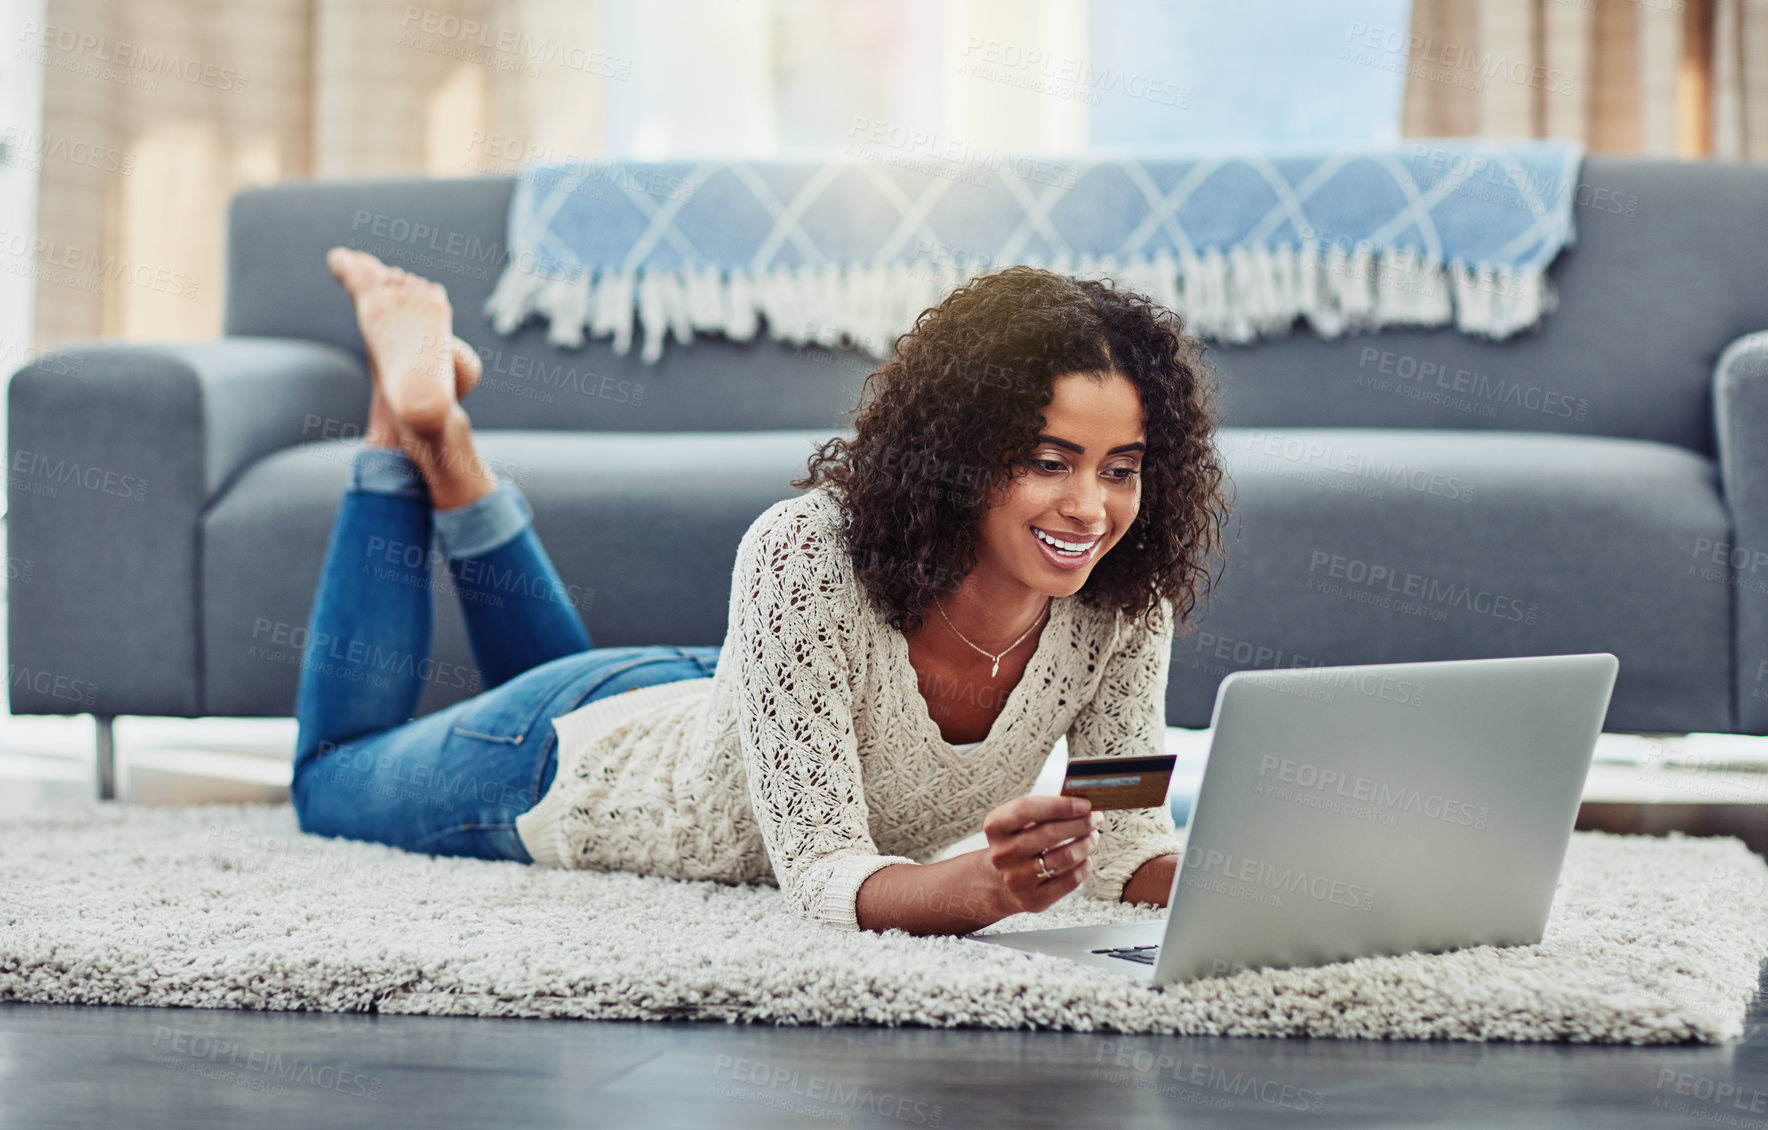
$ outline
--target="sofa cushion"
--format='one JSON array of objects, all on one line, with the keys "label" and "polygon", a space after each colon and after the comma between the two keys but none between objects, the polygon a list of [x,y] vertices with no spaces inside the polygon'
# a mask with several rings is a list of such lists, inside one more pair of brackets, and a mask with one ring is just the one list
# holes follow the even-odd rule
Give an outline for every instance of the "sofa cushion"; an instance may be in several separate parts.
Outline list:
[{"label": "sofa cushion", "polygon": [[1729,635],[1730,596],[1723,556],[1729,526],[1712,462],[1680,447],[1646,441],[1530,433],[1364,429],[1223,430],[1220,443],[1241,519],[1226,530],[1227,562],[1219,589],[1193,635],[1177,640],[1169,687],[1169,725],[1207,726],[1218,681],[1231,669],[1609,651],[1621,661],[1606,728],[1632,731],[1728,729],[1727,648],[1712,646]]},{"label": "sofa cushion", "polygon": [[[1729,724],[1728,658],[1729,591],[1722,553],[1728,527],[1711,462],[1682,448],[1646,441],[1531,433],[1326,429],[1275,431],[1228,428],[1219,442],[1235,496],[1226,567],[1210,607],[1194,614],[1197,631],[1176,640],[1168,690],[1168,725],[1205,727],[1220,678],[1238,668],[1611,651],[1622,661],[1607,726],[1621,730],[1725,730]],[[596,433],[481,431],[480,452],[532,500],[538,530],[598,646],[723,644],[736,544],[756,516],[784,497],[827,430],[712,433]],[[281,451],[251,466],[206,513],[201,534],[205,711],[214,714],[291,714],[297,682],[299,644],[352,449],[342,442],[320,442]],[[441,592],[434,649],[439,672],[471,665],[457,603]],[[419,711],[434,709],[471,693],[454,678],[427,687]],[[619,539],[587,535],[609,529],[632,531]]]}]

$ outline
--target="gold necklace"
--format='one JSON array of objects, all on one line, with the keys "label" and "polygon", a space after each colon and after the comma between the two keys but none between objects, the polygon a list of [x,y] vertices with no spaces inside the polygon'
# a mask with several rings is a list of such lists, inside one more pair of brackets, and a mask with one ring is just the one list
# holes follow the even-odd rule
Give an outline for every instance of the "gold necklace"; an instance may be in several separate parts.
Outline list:
[{"label": "gold necklace", "polygon": [[991,678],[997,674],[1000,659],[1026,638],[1042,621],[1053,603],[1053,598],[1047,601],[1045,609],[1031,627],[999,655],[992,655],[976,645],[961,634],[950,621],[937,597],[933,597],[936,607],[954,633],[964,642],[985,656],[991,658],[993,665],[991,669]]}]

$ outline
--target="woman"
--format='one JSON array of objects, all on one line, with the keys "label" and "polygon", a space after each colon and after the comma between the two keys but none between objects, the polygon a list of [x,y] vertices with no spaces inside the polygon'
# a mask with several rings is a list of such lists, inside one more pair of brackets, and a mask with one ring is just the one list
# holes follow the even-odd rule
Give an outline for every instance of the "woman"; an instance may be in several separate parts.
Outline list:
[{"label": "woman", "polygon": [[[1020,266],[972,279],[924,314],[871,376],[852,440],[833,438],[813,455],[799,495],[764,510],[739,542],[724,647],[595,647],[533,532],[525,499],[479,460],[460,397],[477,378],[476,358],[454,338],[443,288],[341,247],[327,261],[355,301],[375,383],[370,422],[327,551],[304,656],[292,794],[304,832],[377,841],[421,852],[735,882],[776,882],[801,916],[841,928],[961,935],[1084,888],[1090,896],[1165,906],[1179,848],[1166,807],[1094,814],[1084,800],[1027,795],[1058,736],[1074,758],[1144,754],[1163,746],[1166,675],[1175,625],[1192,611],[1224,515],[1207,369],[1173,314],[1138,294]],[[459,593],[484,693],[413,721],[430,645],[430,541],[434,530]],[[989,846],[935,863],[922,863],[981,824]]]}]

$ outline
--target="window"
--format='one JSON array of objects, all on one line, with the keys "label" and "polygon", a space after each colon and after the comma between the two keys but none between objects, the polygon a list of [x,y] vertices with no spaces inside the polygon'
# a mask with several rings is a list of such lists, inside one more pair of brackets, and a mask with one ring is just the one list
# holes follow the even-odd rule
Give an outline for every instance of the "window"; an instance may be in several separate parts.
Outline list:
[{"label": "window", "polygon": [[972,145],[1032,152],[1076,152],[1152,146],[1209,147],[1241,143],[1314,144],[1390,143],[1399,139],[1404,53],[1388,68],[1346,57],[1352,28],[1384,27],[1406,40],[1410,0],[998,0],[906,0],[842,3],[825,0],[650,0],[602,5],[604,46],[612,55],[646,61],[627,82],[609,84],[605,105],[607,156],[629,160],[839,153],[868,136],[925,158]]}]

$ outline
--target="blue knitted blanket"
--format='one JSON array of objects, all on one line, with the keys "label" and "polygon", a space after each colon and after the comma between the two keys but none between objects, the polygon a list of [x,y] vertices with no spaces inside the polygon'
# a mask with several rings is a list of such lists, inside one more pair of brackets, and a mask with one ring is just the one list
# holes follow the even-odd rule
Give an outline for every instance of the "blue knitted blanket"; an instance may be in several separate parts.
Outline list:
[{"label": "blue knitted blanket", "polygon": [[1416,140],[1385,148],[1037,158],[964,150],[934,158],[905,153],[886,138],[836,159],[581,163],[530,166],[518,176],[508,218],[509,261],[485,308],[497,331],[508,334],[533,315],[549,320],[548,340],[567,348],[604,335],[622,355],[642,327],[644,360],[656,361],[669,334],[685,345],[700,330],[751,341],[764,322],[770,337],[796,344],[847,345],[881,358],[921,312],[973,275],[1020,262],[1136,288],[1179,312],[1192,335],[1235,344],[1290,332],[1300,317],[1323,337],[1389,325],[1453,325],[1463,332],[1500,340],[1535,325],[1557,305],[1547,266],[1575,237],[1572,214],[1583,148],[1560,141]]}]

